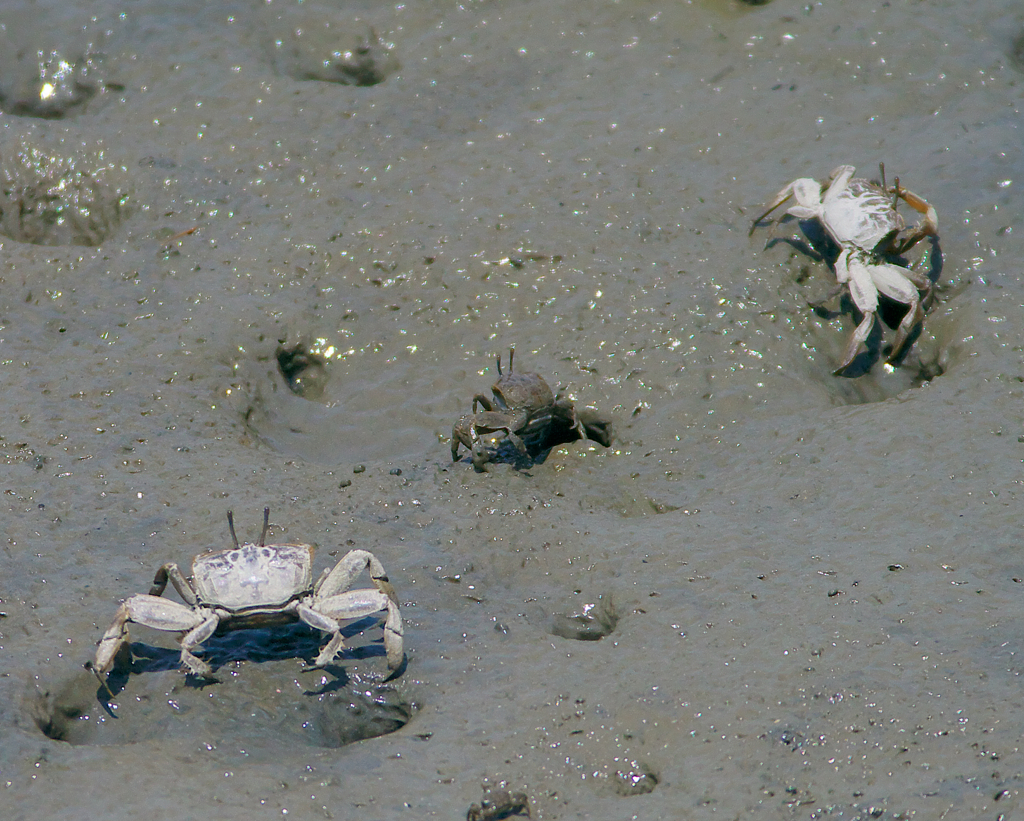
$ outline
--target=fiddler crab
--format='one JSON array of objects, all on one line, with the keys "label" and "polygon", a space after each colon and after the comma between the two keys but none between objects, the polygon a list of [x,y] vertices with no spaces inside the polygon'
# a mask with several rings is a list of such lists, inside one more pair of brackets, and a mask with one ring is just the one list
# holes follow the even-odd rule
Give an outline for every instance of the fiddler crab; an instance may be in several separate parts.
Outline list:
[{"label": "fiddler crab", "polygon": [[[238,544],[231,511],[227,515],[234,548],[195,556],[190,581],[173,561],[159,567],[149,594],[134,595],[124,601],[98,644],[95,660],[86,664],[113,698],[105,676],[111,669],[119,652],[130,640],[128,623],[137,623],[157,630],[185,633],[180,640],[180,663],[193,675],[210,678],[211,666],[191,652],[217,631],[271,626],[299,621],[331,635],[314,662],[314,668],[325,667],[345,648],[339,620],[359,619],[386,609],[384,639],[388,668],[394,672],[403,662],[403,626],[395,591],[378,559],[369,551],[353,549],[312,583],[313,546],[305,544],[266,544],[270,509],[265,507],[263,529],[258,543]],[[368,569],[375,589],[348,590],[362,569]],[[161,598],[169,580],[186,604]]]},{"label": "fiddler crab", "polygon": [[[546,381],[536,373],[513,371],[514,347],[509,353],[507,374],[502,371],[500,354],[497,360],[498,379],[491,388],[493,399],[483,394],[475,394],[473,401],[473,414],[461,417],[452,428],[451,449],[453,462],[459,459],[459,446],[463,445],[470,450],[474,467],[479,471],[492,457],[481,437],[502,431],[523,459],[528,459],[550,447],[552,431],[556,428],[563,441],[588,438],[586,430],[570,401],[554,394]],[[478,405],[484,409],[477,413]]]},{"label": "fiddler crab", "polygon": [[[816,219],[841,250],[834,264],[838,287],[812,307],[818,307],[847,289],[862,318],[849,343],[843,361],[834,372],[841,375],[851,364],[871,333],[878,312],[878,293],[909,307],[898,328],[888,362],[897,360],[913,330],[924,317],[922,302],[930,297],[933,283],[926,274],[886,261],[886,257],[899,257],[925,237],[937,235],[937,215],[935,209],[921,197],[901,187],[897,178],[893,189],[886,188],[883,167],[881,184],[854,177],[855,167],[843,164],[833,170],[824,183],[808,178],[799,178],[786,185],[767,205],[767,210],[752,223],[751,235],[758,223],[781,205],[795,199],[785,212],[800,219]],[[896,209],[901,199],[924,217],[902,237],[906,224]]]}]

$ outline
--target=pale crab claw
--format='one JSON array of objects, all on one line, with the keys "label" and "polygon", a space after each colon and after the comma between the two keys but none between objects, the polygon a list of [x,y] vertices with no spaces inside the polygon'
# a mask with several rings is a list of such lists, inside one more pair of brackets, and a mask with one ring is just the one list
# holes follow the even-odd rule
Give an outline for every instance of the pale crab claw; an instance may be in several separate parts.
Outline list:
[{"label": "pale crab claw", "polygon": [[898,177],[895,181],[895,191],[898,198],[902,199],[918,212],[925,215],[923,220],[904,238],[895,243],[891,253],[900,256],[925,237],[938,235],[937,214],[936,209],[922,198],[910,191],[900,188]]},{"label": "pale crab claw", "polygon": [[766,206],[766,210],[752,222],[748,235],[752,236],[758,224],[776,209],[791,199],[796,198],[796,203],[788,208],[786,212],[801,219],[811,219],[819,217],[821,212],[821,185],[815,180],[808,178],[800,178],[793,181],[776,194]]}]

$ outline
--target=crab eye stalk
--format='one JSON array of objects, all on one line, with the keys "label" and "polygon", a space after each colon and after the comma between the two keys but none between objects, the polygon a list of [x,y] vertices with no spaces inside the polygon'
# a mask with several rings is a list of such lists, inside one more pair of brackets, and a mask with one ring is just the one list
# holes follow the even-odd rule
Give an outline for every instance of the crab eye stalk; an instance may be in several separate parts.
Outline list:
[{"label": "crab eye stalk", "polygon": [[264,546],[269,526],[269,507],[264,507],[264,519],[263,526],[259,543],[259,546]]},{"label": "crab eye stalk", "polygon": [[239,543],[235,531],[233,520],[233,512],[230,510],[227,511],[227,516],[229,527],[230,534],[234,543],[235,548],[238,549],[239,547]]}]

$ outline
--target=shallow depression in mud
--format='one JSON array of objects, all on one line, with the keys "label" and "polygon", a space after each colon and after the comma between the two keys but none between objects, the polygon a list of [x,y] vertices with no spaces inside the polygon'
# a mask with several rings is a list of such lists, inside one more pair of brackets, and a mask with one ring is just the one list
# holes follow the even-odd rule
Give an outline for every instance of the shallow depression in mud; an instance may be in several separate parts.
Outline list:
[{"label": "shallow depression in mud", "polygon": [[[0,110],[9,115],[50,120],[70,118],[99,108],[98,100],[121,93],[126,88],[117,78],[118,25],[91,15],[87,18],[55,20],[56,15],[47,15],[47,25],[39,26],[39,10],[27,5],[21,8],[13,4],[5,4],[3,21],[0,27]],[[79,10],[75,9],[70,17],[78,17]]]},{"label": "shallow depression in mud", "polygon": [[[391,459],[422,454],[430,449],[436,420],[431,400],[411,401],[410,383],[418,379],[416,363],[409,360],[387,363],[375,361],[364,366],[350,365],[320,354],[315,348],[289,346],[279,347],[273,355],[247,362],[246,402],[240,410],[246,427],[257,439],[278,452],[324,465],[343,460]],[[376,435],[368,436],[367,430],[374,430]]]},{"label": "shallow depression in mud", "polygon": [[89,150],[38,137],[33,133],[16,140],[6,139],[0,143],[0,233],[20,242],[48,246],[70,245],[97,246],[107,240],[130,215],[133,202],[133,187],[124,167],[111,162],[102,146]]},{"label": "shallow depression in mud", "polygon": [[[207,641],[207,657],[215,667],[214,680],[199,679],[178,670],[178,651],[136,643],[132,645],[134,660],[129,671],[116,672],[110,677],[113,699],[86,670],[63,681],[40,685],[28,695],[31,716],[40,732],[47,737],[74,745],[122,745],[169,738],[196,738],[211,748],[228,746],[257,754],[295,746],[333,748],[394,732],[409,722],[420,706],[404,681],[388,682],[382,673],[383,661],[372,647],[358,647],[342,662],[317,670],[303,660],[285,657],[297,654],[313,657],[317,651],[317,636],[301,626],[280,629],[278,641],[268,645],[250,634],[266,634],[266,630],[243,631]],[[263,655],[245,650],[258,644],[264,645]],[[248,661],[229,660],[240,655],[249,657]]]}]

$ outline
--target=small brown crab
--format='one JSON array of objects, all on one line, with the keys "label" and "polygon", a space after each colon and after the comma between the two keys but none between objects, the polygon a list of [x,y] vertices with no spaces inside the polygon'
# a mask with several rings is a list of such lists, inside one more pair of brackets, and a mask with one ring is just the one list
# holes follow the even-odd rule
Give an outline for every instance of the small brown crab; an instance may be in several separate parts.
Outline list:
[{"label": "small brown crab", "polygon": [[[159,630],[184,633],[180,641],[181,663],[195,676],[210,677],[211,667],[191,652],[217,631],[269,626],[300,621],[332,636],[313,663],[316,668],[329,664],[344,647],[339,620],[359,619],[385,609],[384,642],[389,670],[398,669],[404,657],[402,621],[395,592],[379,560],[366,550],[351,550],[332,568],[325,570],[314,585],[311,573],[314,548],[306,544],[265,544],[270,519],[267,507],[259,543],[238,544],[231,511],[227,515],[234,548],[195,556],[191,581],[185,577],[173,561],[159,567],[149,594],[134,595],[123,602],[99,643],[94,661],[86,664],[110,692],[104,676],[111,669],[120,650],[130,641],[128,623],[137,623]],[[366,567],[376,589],[348,590],[355,578]],[[186,604],[161,598],[169,580]]]},{"label": "small brown crab", "polygon": [[[842,362],[834,372],[840,374],[853,362],[861,346],[868,339],[875,322],[879,293],[908,307],[897,331],[889,361],[899,358],[913,329],[925,317],[921,303],[930,297],[933,283],[925,274],[885,260],[886,256],[900,256],[926,236],[937,236],[937,215],[934,207],[914,193],[900,187],[898,177],[892,190],[885,186],[883,165],[881,184],[854,177],[855,167],[845,165],[835,168],[823,184],[807,177],[794,180],[777,193],[763,214],[753,221],[751,235],[758,223],[781,205],[795,198],[796,204],[790,205],[786,213],[802,219],[817,219],[841,250],[835,264],[838,286],[815,307],[848,289],[855,305],[863,317],[851,339]],[[902,235],[906,225],[896,206],[901,198],[924,218],[907,233]]]},{"label": "small brown crab", "polygon": [[[471,451],[474,466],[479,470],[491,458],[480,436],[503,431],[523,459],[544,450],[553,426],[558,425],[566,429],[567,440],[574,438],[587,439],[587,432],[581,423],[571,402],[555,395],[545,380],[536,373],[513,371],[514,347],[509,352],[508,373],[502,373],[500,355],[497,359],[498,379],[492,387],[493,400],[483,394],[475,394],[473,401],[473,415],[462,416],[452,428],[451,449],[453,461],[458,459],[460,443]],[[485,410],[477,413],[478,404]]]}]

